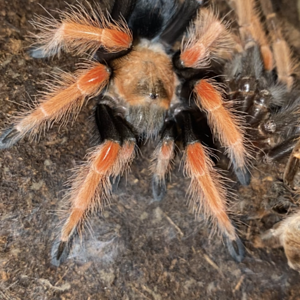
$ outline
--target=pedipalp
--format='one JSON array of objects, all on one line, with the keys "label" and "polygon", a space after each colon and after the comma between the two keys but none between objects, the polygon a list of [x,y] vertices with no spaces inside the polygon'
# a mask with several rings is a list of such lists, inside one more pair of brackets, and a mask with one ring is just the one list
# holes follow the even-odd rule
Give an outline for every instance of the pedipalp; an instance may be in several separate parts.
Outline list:
[{"label": "pedipalp", "polygon": [[175,143],[176,137],[175,139],[176,125],[173,120],[165,123],[164,127],[160,136],[160,141],[155,150],[152,157],[152,161],[151,170],[153,174],[152,181],[152,189],[154,197],[156,201],[160,201],[164,196],[166,192],[166,177],[172,168],[172,163],[175,156]]}]

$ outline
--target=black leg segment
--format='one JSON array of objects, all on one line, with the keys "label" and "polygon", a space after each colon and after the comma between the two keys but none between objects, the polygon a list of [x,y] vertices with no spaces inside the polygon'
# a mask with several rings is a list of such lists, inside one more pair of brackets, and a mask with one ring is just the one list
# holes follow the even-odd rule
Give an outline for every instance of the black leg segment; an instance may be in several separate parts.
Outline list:
[{"label": "black leg segment", "polygon": [[131,127],[127,122],[127,121],[120,116],[115,116],[111,107],[105,104],[98,104],[95,112],[96,122],[100,137],[100,141],[101,143],[107,140],[113,140],[122,143],[125,141],[132,140],[136,141],[135,135]]}]

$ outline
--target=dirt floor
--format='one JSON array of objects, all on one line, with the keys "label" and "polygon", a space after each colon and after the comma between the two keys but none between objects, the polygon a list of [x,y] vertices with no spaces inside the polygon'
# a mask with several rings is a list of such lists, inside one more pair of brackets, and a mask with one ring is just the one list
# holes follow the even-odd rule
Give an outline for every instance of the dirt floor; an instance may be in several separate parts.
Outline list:
[{"label": "dirt floor", "polygon": [[[247,249],[246,258],[239,264],[233,261],[221,239],[215,236],[211,237],[209,227],[200,220],[196,221],[187,206],[186,192],[189,182],[183,178],[180,171],[175,172],[169,185],[166,197],[159,203],[153,201],[151,190],[151,178],[149,172],[150,150],[145,150],[135,162],[126,180],[122,179],[109,208],[101,215],[94,215],[89,222],[92,232],[86,231],[82,241],[76,241],[68,260],[58,268],[51,265],[51,248],[60,228],[64,204],[62,200],[64,184],[72,174],[71,169],[82,160],[91,144],[92,111],[95,102],[90,101],[80,114],[74,126],[69,125],[63,128],[55,125],[40,141],[29,143],[26,139],[10,149],[0,153],[0,218],[0,299],[123,299],[189,299],[300,299],[300,274],[289,268],[282,249],[255,249],[253,240],[260,233],[270,228],[290,211],[297,207],[296,198],[284,188],[281,182],[283,165],[269,166],[258,166],[253,171],[252,181],[249,187],[238,187],[235,209],[238,215],[240,235]],[[48,9],[65,7],[64,1],[36,0],[2,0],[0,6],[0,129],[5,128],[9,123],[9,118],[22,108],[22,101],[28,102],[41,87],[40,82],[48,78],[49,72],[54,69],[74,70],[75,59],[65,56],[58,60],[33,60],[24,49],[30,44],[27,34],[33,28],[29,23],[35,13],[46,15],[41,5]],[[290,23],[291,32],[299,26],[296,4],[286,0],[278,3],[284,20]],[[294,39],[296,49],[298,40]]]}]

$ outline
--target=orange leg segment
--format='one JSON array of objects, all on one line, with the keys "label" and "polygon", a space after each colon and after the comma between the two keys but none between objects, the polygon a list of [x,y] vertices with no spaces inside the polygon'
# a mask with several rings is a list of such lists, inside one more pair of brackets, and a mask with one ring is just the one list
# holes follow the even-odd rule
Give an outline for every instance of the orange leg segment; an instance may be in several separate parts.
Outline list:
[{"label": "orange leg segment", "polygon": [[60,242],[67,242],[76,228],[82,224],[87,212],[93,209],[98,205],[100,205],[100,209],[103,208],[104,203],[107,199],[107,195],[110,193],[111,187],[109,178],[112,176],[114,177],[122,173],[130,163],[134,157],[135,142],[125,142],[121,147],[119,143],[108,140],[97,148],[92,154],[87,165],[81,169],[73,184],[69,198],[72,204],[70,215],[65,224],[62,230]]},{"label": "orange leg segment", "polygon": [[230,59],[234,48],[234,44],[233,39],[226,23],[220,21],[214,13],[202,8],[190,30],[188,39],[183,41],[180,58],[182,63],[185,67],[196,68],[202,68],[209,65],[211,59]]},{"label": "orange leg segment", "polygon": [[92,97],[98,95],[108,82],[110,74],[110,71],[105,66],[98,63],[95,63],[87,69],[81,70],[73,77],[69,75],[65,75],[62,82],[48,84],[52,90],[44,94],[40,104],[30,113],[16,123],[14,128],[17,132],[14,137],[15,141],[21,138],[27,133],[39,128],[42,125],[51,125],[52,122],[60,120],[64,116],[68,115],[72,112],[77,112],[82,106],[86,97]]},{"label": "orange leg segment", "polygon": [[60,53],[61,48],[68,51],[73,51],[78,54],[83,54],[87,52],[95,53],[101,46],[109,52],[118,52],[130,48],[132,43],[132,35],[126,23],[122,21],[120,22],[111,22],[107,19],[105,17],[99,8],[87,10],[80,4],[74,6],[70,6],[70,11],[62,14],[61,21],[55,21],[54,18],[40,18],[32,24],[41,31],[37,34],[33,35],[36,41],[37,47],[34,51],[41,53],[39,57],[45,57]]},{"label": "orange leg segment", "polygon": [[[206,214],[212,218],[218,226],[221,232],[227,235],[230,239],[234,240],[236,236],[235,230],[226,212],[226,193],[220,181],[219,175],[213,170],[213,164],[200,143],[196,142],[192,144],[189,144],[186,148],[185,170],[187,174],[191,179],[190,193],[193,201],[193,208],[197,214],[202,206]],[[199,203],[199,195],[202,199],[201,205]]]},{"label": "orange leg segment", "polygon": [[71,45],[74,41],[78,40],[98,43],[98,47],[102,46],[107,49],[111,51],[117,51],[124,50],[130,47],[132,40],[131,36],[125,32],[119,31],[115,29],[103,28],[99,28],[87,25],[83,25],[74,23],[62,23],[60,28],[63,40],[67,45]]},{"label": "orange leg segment", "polygon": [[209,49],[210,47],[215,41],[222,32],[223,30],[222,25],[218,22],[212,22],[211,25],[206,33],[201,37],[203,38],[195,42],[195,43],[190,45],[185,51],[181,53],[181,60],[186,67],[193,67],[195,68],[202,63],[207,59],[208,59],[210,53]]},{"label": "orange leg segment", "polygon": [[53,35],[53,39],[44,46],[45,52],[51,51],[52,46],[59,47],[64,47],[70,51],[74,50],[80,54],[90,50],[94,51],[101,47],[105,48],[108,52],[118,52],[130,48],[132,42],[132,38],[130,34],[125,32],[120,31],[116,29],[104,28],[100,28],[89,25],[85,25],[68,22],[61,23],[61,25]]},{"label": "orange leg segment", "polygon": [[244,139],[243,132],[237,119],[229,109],[225,107],[222,97],[222,91],[215,81],[202,79],[193,87],[197,97],[196,104],[207,113],[209,125],[212,129],[214,133],[218,138],[222,145],[226,147],[228,152],[229,158],[241,169],[245,168],[246,162],[246,150],[244,144]]}]

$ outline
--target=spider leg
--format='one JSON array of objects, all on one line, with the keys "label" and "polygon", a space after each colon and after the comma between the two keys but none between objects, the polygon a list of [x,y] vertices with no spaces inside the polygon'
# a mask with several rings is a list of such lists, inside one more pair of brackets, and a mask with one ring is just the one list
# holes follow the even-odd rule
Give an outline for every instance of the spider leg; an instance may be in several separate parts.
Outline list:
[{"label": "spider leg", "polygon": [[110,74],[110,70],[104,65],[97,63],[93,63],[86,69],[78,70],[73,77],[69,74],[65,74],[59,82],[48,83],[49,92],[44,93],[40,104],[27,115],[16,122],[14,126],[0,136],[0,149],[4,149],[10,147],[28,133],[34,134],[37,129],[44,125],[45,126],[50,127],[52,123],[59,120],[73,112],[79,111],[87,97],[93,97],[98,95],[108,82]]},{"label": "spider leg", "polygon": [[260,4],[263,12],[266,18],[266,22],[267,26],[272,42],[272,47],[277,70],[278,80],[283,83],[287,86],[289,90],[292,88],[294,80],[292,75],[293,71],[293,63],[291,58],[292,56],[290,48],[287,43],[283,37],[282,33],[278,24],[279,24],[276,13],[274,11],[272,4],[270,0],[260,0]]},{"label": "spider leg", "polygon": [[90,52],[93,54],[101,47],[110,52],[118,52],[130,48],[132,43],[132,35],[125,21],[121,20],[117,22],[109,19],[105,17],[100,8],[91,9],[91,5],[89,11],[80,4],[70,7],[69,11],[62,13],[60,21],[58,21],[53,18],[40,17],[32,24],[41,31],[33,36],[36,41],[36,46],[31,52],[31,56],[38,58],[49,57],[59,53],[62,49],[80,54]]},{"label": "spider leg", "polygon": [[[278,161],[284,157],[292,153],[293,149],[294,149],[298,142],[299,136],[293,136],[287,140],[285,140],[281,143],[277,145],[271,149],[266,152],[266,158],[267,162],[272,161]],[[287,163],[289,164],[286,164],[291,166],[295,164],[293,164]],[[286,177],[289,177],[290,179],[290,175]],[[290,171],[287,172],[290,173]]]},{"label": "spider leg", "polygon": [[176,123],[171,120],[166,122],[162,130],[161,137],[161,141],[155,150],[154,154],[152,158],[153,162],[151,169],[153,173],[152,184],[152,188],[153,194],[155,201],[160,201],[164,196],[166,192],[166,185],[165,181],[166,179],[166,175],[171,169],[171,164],[174,157],[175,141],[175,137]]},{"label": "spider leg", "polygon": [[291,188],[293,188],[293,186],[294,178],[299,169],[300,163],[300,143],[299,136],[295,141],[294,139],[295,144],[292,152],[290,155],[287,163],[285,169],[283,176],[283,180],[285,185]]},{"label": "spider leg", "polygon": [[255,0],[230,0],[230,4],[234,9],[237,15],[241,39],[242,39],[244,48],[247,49],[257,43],[260,47],[262,58],[264,64],[265,70],[271,71],[274,66],[274,61],[272,52],[268,44],[268,39],[262,26],[259,17],[259,15],[255,8]]},{"label": "spider leg", "polygon": [[203,8],[199,13],[196,19],[190,28],[187,40],[183,39],[181,50],[180,58],[182,66],[190,68],[197,68],[195,69],[206,67],[210,64],[211,59],[230,59],[233,53],[235,44],[231,34],[228,29],[228,24],[219,20],[212,11]]},{"label": "spider leg", "polygon": [[[181,124],[184,145],[185,147],[185,172],[191,179],[190,191],[192,207],[196,215],[200,213],[200,209],[204,207],[204,213],[211,217],[214,225],[217,225],[220,231],[226,238],[231,246],[228,248],[231,254],[237,261],[241,261],[243,257],[243,246],[236,233],[235,229],[230,220],[227,214],[226,201],[227,197],[225,188],[220,175],[214,170],[213,163],[209,157],[206,149],[200,143],[196,136],[192,118],[190,112],[182,112],[175,117]],[[234,249],[233,243],[237,244],[238,254]]]},{"label": "spider leg", "polygon": [[223,100],[221,87],[213,80],[202,79],[195,84],[194,89],[196,96],[196,105],[207,113],[208,123],[212,129],[214,136],[217,136],[221,144],[227,149],[228,155],[232,163],[236,173],[241,183],[245,185],[249,184],[250,179],[250,175],[247,170],[246,163],[247,152],[246,151],[244,134],[240,124],[240,120],[233,113],[232,108],[226,106],[225,102]]},{"label": "spider leg", "polygon": [[123,19],[128,20],[132,13],[136,5],[137,0],[123,0],[121,1],[115,1],[114,6],[112,10],[111,15],[112,19],[117,20],[121,20]]},{"label": "spider leg", "polygon": [[188,25],[193,19],[197,13],[197,11],[200,7],[204,5],[203,1],[197,1],[191,0],[193,1],[183,1],[183,3],[177,3],[177,7],[174,8],[168,11],[173,12],[175,8],[175,11],[173,15],[168,22],[166,26],[160,36],[160,40],[170,45],[174,44],[175,41],[179,39],[177,38],[182,35]]},{"label": "spider leg", "polygon": [[110,178],[115,178],[125,171],[135,156],[135,148],[136,140],[134,134],[123,119],[113,115],[113,110],[108,106],[104,104],[98,104],[96,111],[96,120],[102,142],[90,154],[87,164],[81,167],[76,178],[73,182],[71,190],[68,197],[71,203],[71,207],[69,216],[64,225],[61,232],[60,239],[57,251],[54,255],[52,262],[55,265],[59,265],[67,256],[65,253],[69,248],[70,241],[76,229],[80,231],[83,226],[84,220],[89,212],[99,208],[102,210],[104,205],[107,204],[112,188]]}]

